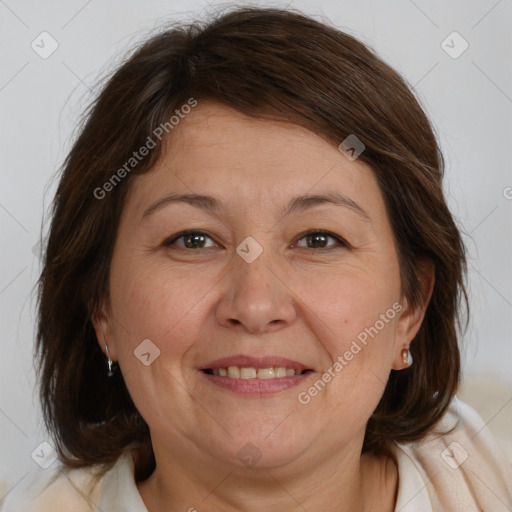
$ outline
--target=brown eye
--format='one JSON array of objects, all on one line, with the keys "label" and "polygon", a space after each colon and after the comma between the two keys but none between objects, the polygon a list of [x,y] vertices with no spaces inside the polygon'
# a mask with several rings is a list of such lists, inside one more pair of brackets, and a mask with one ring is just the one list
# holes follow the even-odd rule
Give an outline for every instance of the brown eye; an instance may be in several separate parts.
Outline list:
[{"label": "brown eye", "polygon": [[[329,232],[325,231],[310,231],[312,232],[305,233],[299,240],[295,246],[302,247],[313,249],[322,249],[339,246],[347,246],[346,242],[339,237]],[[306,246],[300,244],[301,239],[306,241]],[[335,243],[329,243],[329,239],[334,241]]]},{"label": "brown eye", "polygon": [[[209,236],[202,232],[198,231],[186,231],[173,236],[170,240],[166,241],[163,245],[167,247],[174,246],[185,249],[198,249],[211,247],[216,246],[215,242]],[[210,240],[214,244],[208,246],[205,244]]]}]

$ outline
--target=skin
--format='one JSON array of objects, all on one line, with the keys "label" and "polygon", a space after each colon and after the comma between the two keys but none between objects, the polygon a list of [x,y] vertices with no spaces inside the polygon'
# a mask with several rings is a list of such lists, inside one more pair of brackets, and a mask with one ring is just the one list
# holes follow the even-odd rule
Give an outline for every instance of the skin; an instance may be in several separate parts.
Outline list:
[{"label": "skin", "polygon": [[[148,424],[157,463],[154,473],[137,487],[150,512],[196,509],[222,511],[287,511],[335,509],[339,511],[393,510],[398,478],[396,466],[391,460],[361,454],[366,423],[382,396],[390,371],[405,368],[400,351],[409,345],[421,324],[426,307],[411,308],[400,292],[399,267],[393,235],[381,193],[370,167],[359,160],[349,161],[338,148],[302,127],[282,122],[253,119],[218,103],[202,102],[176,126],[159,163],[147,174],[132,177],[116,240],[110,275],[111,299],[93,320],[102,350],[107,342],[111,358],[118,361],[133,401]],[[197,369],[216,359],[237,354],[283,356],[303,363],[316,371],[301,385],[272,395],[248,397],[218,387],[208,382]],[[298,401],[297,394],[308,389],[350,346],[353,340],[397,302],[403,308],[306,406]],[[342,192],[367,212],[368,220],[348,207],[326,203],[284,216],[281,211],[296,195]],[[223,203],[215,214],[185,203],[169,203],[143,218],[143,211],[169,193],[193,193],[211,195]],[[134,356],[134,349],[147,338],[160,349],[160,356],[147,367]],[[264,250],[251,264],[240,257],[235,248],[250,235]],[[209,235],[186,249],[183,238],[166,247],[164,242],[185,229],[197,229]],[[321,249],[304,233],[311,229],[327,230],[349,242],[347,247],[329,237],[320,240]],[[236,454],[250,441],[262,457],[250,468]],[[434,282],[431,272],[423,281],[429,297]]]}]

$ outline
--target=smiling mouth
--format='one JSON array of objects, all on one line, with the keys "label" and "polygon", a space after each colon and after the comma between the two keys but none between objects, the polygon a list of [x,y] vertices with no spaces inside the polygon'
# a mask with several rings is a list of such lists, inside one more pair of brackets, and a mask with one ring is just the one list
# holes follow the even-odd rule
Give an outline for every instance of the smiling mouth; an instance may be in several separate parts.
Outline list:
[{"label": "smiling mouth", "polygon": [[281,367],[256,368],[252,367],[244,367],[230,366],[225,368],[205,369],[201,370],[207,374],[215,376],[224,377],[231,379],[242,379],[246,380],[251,379],[258,379],[263,380],[287,377],[291,377],[311,372],[309,369],[303,370]]}]

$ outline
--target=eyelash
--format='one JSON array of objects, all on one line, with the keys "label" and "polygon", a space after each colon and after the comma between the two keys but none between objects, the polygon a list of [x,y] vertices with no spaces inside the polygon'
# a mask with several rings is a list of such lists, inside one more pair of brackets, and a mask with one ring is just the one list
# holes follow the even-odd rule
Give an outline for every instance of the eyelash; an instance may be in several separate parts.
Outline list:
[{"label": "eyelash", "polygon": [[[310,230],[300,235],[296,243],[304,238],[312,235],[321,234],[336,240],[338,245],[336,246],[313,248],[301,247],[299,248],[321,251],[326,251],[342,247],[347,248],[351,246],[342,238],[328,231],[322,230]],[[197,230],[187,230],[179,233],[164,241],[162,245],[166,247],[174,246],[176,241],[188,235],[201,235],[206,237],[213,241],[213,239],[205,232]],[[178,249],[196,251],[203,248],[194,248],[180,247]],[[213,247],[208,247],[205,249],[209,249]]]}]

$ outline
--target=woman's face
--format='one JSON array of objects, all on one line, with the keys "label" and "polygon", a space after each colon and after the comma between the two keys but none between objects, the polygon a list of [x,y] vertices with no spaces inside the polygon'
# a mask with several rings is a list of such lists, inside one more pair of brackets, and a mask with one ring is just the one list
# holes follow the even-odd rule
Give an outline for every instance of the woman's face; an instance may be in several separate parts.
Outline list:
[{"label": "woman's face", "polygon": [[[111,266],[109,313],[94,320],[99,339],[107,342],[111,358],[118,361],[134,403],[150,427],[155,453],[166,448],[179,457],[209,465],[276,467],[298,461],[313,463],[338,449],[360,454],[366,423],[382,396],[391,368],[403,369],[400,354],[419,328],[423,312],[411,311],[400,294],[399,268],[392,232],[382,196],[371,169],[359,160],[349,160],[339,149],[305,129],[291,124],[252,119],[227,107],[203,101],[172,130],[172,141],[153,170],[133,178],[120,223]],[[239,378],[236,369],[214,375],[204,369],[244,367]],[[305,374],[291,376],[282,368],[309,369]],[[180,231],[198,231],[178,238]]]}]

